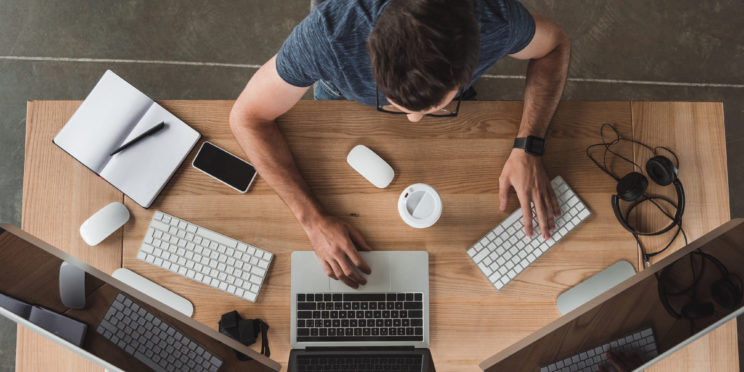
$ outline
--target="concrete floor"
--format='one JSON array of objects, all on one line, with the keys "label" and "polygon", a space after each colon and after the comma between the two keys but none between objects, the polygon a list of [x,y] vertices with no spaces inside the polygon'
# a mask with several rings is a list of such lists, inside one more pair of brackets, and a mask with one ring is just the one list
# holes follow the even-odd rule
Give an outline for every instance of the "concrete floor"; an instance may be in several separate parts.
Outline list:
[{"label": "concrete floor", "polygon": [[[20,225],[26,99],[83,99],[105,69],[112,69],[154,99],[235,99],[256,68],[276,52],[293,27],[307,14],[309,0],[220,2],[189,0],[143,1],[84,1],[0,0],[0,147],[0,221]],[[744,145],[744,56],[742,6],[741,0],[728,0],[701,2],[692,0],[626,1],[621,2],[524,0],[529,10],[552,18],[569,33],[573,42],[573,56],[564,100],[677,100],[724,101],[732,217],[744,217]],[[476,85],[481,100],[518,100],[522,97],[523,80],[493,77],[481,79]],[[13,370],[15,345],[14,326],[0,319],[0,372]],[[491,75],[524,75],[525,62],[504,59],[490,70]]]}]

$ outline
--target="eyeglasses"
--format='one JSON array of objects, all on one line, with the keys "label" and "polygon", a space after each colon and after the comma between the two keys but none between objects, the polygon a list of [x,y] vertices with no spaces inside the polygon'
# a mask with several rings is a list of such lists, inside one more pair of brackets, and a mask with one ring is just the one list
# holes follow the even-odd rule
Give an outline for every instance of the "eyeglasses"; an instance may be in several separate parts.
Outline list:
[{"label": "eyeglasses", "polygon": [[[460,106],[462,99],[463,94],[462,89],[458,94],[458,98],[456,102],[454,100],[444,107],[433,113],[424,114],[425,116],[436,117],[454,117],[458,115]],[[404,112],[391,105],[381,106],[379,100],[379,91],[376,86],[376,106],[378,111],[390,114],[409,114],[406,112]]]}]

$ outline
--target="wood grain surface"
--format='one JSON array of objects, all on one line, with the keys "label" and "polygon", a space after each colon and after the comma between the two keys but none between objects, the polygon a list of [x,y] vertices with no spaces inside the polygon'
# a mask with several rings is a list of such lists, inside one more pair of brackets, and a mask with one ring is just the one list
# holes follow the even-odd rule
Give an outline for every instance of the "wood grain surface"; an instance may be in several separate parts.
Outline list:
[{"label": "wood grain surface", "polygon": [[[683,185],[686,196],[686,205],[683,217],[683,225],[689,241],[693,241],[730,219],[729,200],[723,108],[722,103],[704,102],[633,102],[631,106],[633,121],[633,138],[653,147],[664,146],[673,150],[679,158],[679,177]],[[739,371],[738,356],[736,320],[732,320],[715,331],[681,350],[652,367],[650,371],[691,371],[696,370]],[[646,231],[653,231],[669,223],[669,219],[652,206],[646,205],[635,216],[635,223]],[[654,250],[664,246],[674,233],[669,232],[661,236],[641,238],[643,242]],[[660,186],[649,180],[649,191],[654,194],[666,196],[676,201],[676,194],[672,186]],[[636,162],[643,167],[653,153],[636,145],[634,151]],[[680,236],[667,251],[652,258],[652,264],[685,245]],[[675,159],[659,149],[659,154]]]},{"label": "wood grain surface", "polygon": [[[78,107],[81,101],[28,101],[22,211],[22,229],[109,274],[121,266],[122,231],[117,232],[96,247],[90,247],[80,238],[79,227],[84,221],[99,209],[114,201],[123,201],[123,195],[51,142]],[[67,350],[19,325],[16,364],[16,371],[99,371],[103,369],[77,356]]]},{"label": "wood grain surface", "polygon": [[[638,266],[639,253],[630,235],[616,222],[608,201],[615,187],[614,180],[598,172],[583,152],[587,144],[598,142],[601,123],[614,122],[624,136],[634,136],[631,102],[562,102],[551,125],[545,162],[550,176],[561,175],[586,203],[593,215],[502,290],[496,292],[464,253],[478,239],[519,207],[512,191],[507,212],[498,211],[498,177],[518,128],[522,102],[463,102],[459,117],[443,119],[427,118],[415,124],[355,103],[302,101],[278,120],[303,176],[328,212],[341,217],[360,229],[371,246],[379,250],[426,250],[430,253],[431,351],[438,371],[475,371],[479,362],[559,317],[554,301],[560,293],[622,258]],[[287,207],[259,176],[248,194],[240,194],[190,167],[193,151],[150,209],[143,209],[127,198],[123,198],[133,217],[118,237],[120,264],[188,298],[195,306],[194,318],[216,329],[220,314],[237,309],[243,317],[265,319],[270,325],[272,358],[286,366],[289,350],[289,272],[291,251],[312,249],[307,238]],[[122,195],[53,145],[51,140],[80,102],[50,102],[30,102],[27,140],[26,159],[23,228],[109,273],[119,266],[87,257],[101,253],[85,246],[76,231],[81,221],[108,202],[122,199]],[[251,303],[137,260],[136,254],[154,210],[160,210],[273,252],[276,256],[257,303]],[[245,158],[226,122],[233,101],[163,101],[162,105],[200,132],[205,139]],[[420,182],[433,186],[443,198],[443,217],[431,228],[420,230],[408,227],[397,214],[396,202],[405,186]],[[344,162],[347,152],[357,144],[366,144],[390,163],[397,173],[388,189],[377,189],[357,174]],[[40,349],[26,342],[18,354],[31,361]],[[632,166],[618,163],[618,172],[629,172]],[[711,343],[691,348],[709,353]],[[736,339],[719,341],[736,349]],[[75,222],[60,222],[60,214]],[[631,155],[633,148],[628,145],[622,150]],[[100,206],[92,206],[91,200],[100,200]],[[686,218],[697,219],[693,210]],[[691,363],[700,359],[690,354]],[[725,357],[735,360],[736,352]],[[90,209],[79,207],[88,202]]]},{"label": "wood grain surface", "polygon": [[[695,322],[693,332],[689,320],[672,318],[658,299],[658,288],[657,273],[665,271],[669,282],[676,278],[688,282],[693,281],[686,256],[699,249],[725,262],[731,263],[744,261],[744,251],[739,248],[744,236],[744,218],[729,221],[683,248],[664,258],[661,262],[646,269],[522,340],[508,347],[480,364],[487,372],[510,371],[535,371],[554,362],[625,336],[629,333],[652,327],[657,347],[660,353],[677,346],[695,332],[706,328],[722,317],[731,313],[727,310],[721,311],[718,316],[701,319]],[[715,281],[720,280],[720,274],[714,271],[698,277],[700,288],[709,288]],[[710,355],[706,355],[705,364],[717,371],[737,370],[723,361],[710,363]],[[729,272],[738,277],[744,276],[744,266],[728,264]],[[687,365],[685,369],[701,370],[701,361],[696,359],[694,365]],[[686,301],[678,297],[671,302],[679,306]],[[653,366],[654,370],[670,370],[671,366]],[[680,357],[673,355],[669,360]]]}]

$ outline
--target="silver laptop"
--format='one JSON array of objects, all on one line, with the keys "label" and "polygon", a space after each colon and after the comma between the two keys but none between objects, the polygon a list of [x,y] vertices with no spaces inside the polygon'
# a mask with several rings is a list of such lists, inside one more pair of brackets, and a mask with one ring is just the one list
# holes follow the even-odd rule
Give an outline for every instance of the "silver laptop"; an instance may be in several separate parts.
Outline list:
[{"label": "silver laptop", "polygon": [[[327,277],[313,250],[293,252],[291,259],[291,318],[290,341],[292,348],[289,365],[289,371],[314,370],[330,370],[348,368],[373,371],[378,370],[384,365],[386,370],[417,371],[434,371],[428,346],[430,337],[429,324],[429,294],[428,253],[424,251],[376,251],[359,253],[372,269],[372,275],[366,276],[367,284],[354,289]],[[393,362],[401,365],[390,368]],[[310,364],[315,367],[307,369]]]}]

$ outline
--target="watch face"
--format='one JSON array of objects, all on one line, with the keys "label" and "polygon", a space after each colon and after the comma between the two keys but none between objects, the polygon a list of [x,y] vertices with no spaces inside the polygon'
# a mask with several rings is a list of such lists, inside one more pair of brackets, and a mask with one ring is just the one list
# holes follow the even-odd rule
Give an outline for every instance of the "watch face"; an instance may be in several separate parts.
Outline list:
[{"label": "watch face", "polygon": [[538,155],[542,155],[544,152],[544,147],[545,143],[544,139],[536,137],[530,136],[527,137],[525,150],[529,153],[532,153]]}]

